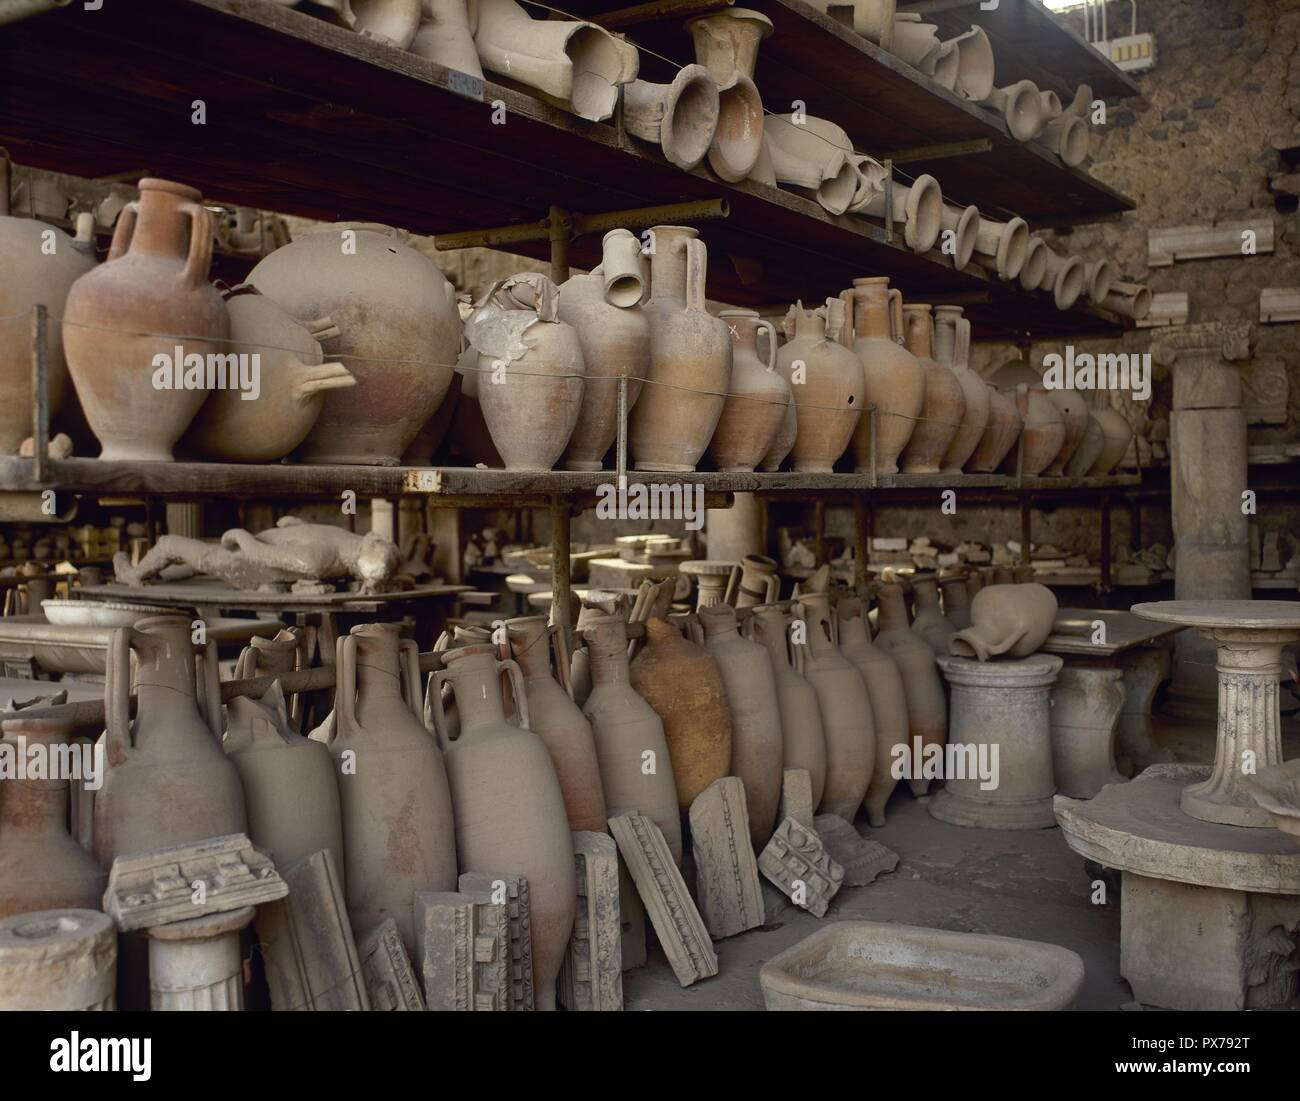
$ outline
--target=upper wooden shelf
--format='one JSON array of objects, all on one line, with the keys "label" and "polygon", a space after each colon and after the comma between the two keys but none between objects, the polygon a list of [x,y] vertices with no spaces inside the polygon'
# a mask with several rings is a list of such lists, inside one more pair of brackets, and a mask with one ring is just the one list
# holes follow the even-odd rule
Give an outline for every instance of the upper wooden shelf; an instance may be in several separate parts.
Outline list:
[{"label": "upper wooden shelf", "polygon": [[[727,186],[700,169],[687,174],[668,164],[656,149],[628,138],[612,125],[586,122],[515,90],[488,82],[479,101],[457,93],[458,76],[408,52],[395,50],[269,0],[135,0],[87,13],[75,4],[0,29],[0,138],[18,162],[87,177],[157,175],[191,183],[212,199],[317,219],[380,221],[424,235],[536,220],[553,204],[588,213],[725,197],[731,217],[701,226],[710,250],[709,295],[718,300],[761,307],[834,295],[859,275],[886,274],[909,298],[966,305],[977,339],[1047,338],[1123,331],[1132,323],[1086,304],[1058,312],[1046,294],[1028,295],[969,270],[958,272],[938,253],[918,257],[866,219],[830,216],[808,198],[754,183]],[[872,68],[847,31],[826,21],[841,60]],[[588,269],[598,262],[599,237],[574,241],[570,262]],[[885,55],[891,82],[925,81],[897,60]],[[544,242],[510,246],[521,254],[546,259]],[[505,125],[492,125],[493,100],[506,107]],[[982,117],[978,109],[954,100],[962,117]],[[203,100],[206,122],[194,124],[195,100]]]}]

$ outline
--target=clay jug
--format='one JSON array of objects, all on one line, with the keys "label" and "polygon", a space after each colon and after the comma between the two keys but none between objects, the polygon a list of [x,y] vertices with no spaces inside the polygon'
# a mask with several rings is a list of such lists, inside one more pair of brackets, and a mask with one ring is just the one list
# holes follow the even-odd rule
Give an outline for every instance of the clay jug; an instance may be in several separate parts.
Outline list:
[{"label": "clay jug", "polygon": [[646,623],[646,644],[630,664],[630,683],[661,718],[670,755],[680,811],[685,814],[696,797],[715,780],[731,774],[732,732],[730,712],[720,671],[714,658],[701,646],[686,639],[672,623],[654,617]]},{"label": "clay jug", "polygon": [[809,771],[812,787],[812,800],[814,807],[821,803],[826,779],[826,745],[816,689],[794,666],[788,639],[789,616],[777,603],[755,606],[753,613],[746,621],[746,635],[764,647],[769,655],[777,695],[783,738],[783,770],[802,769]]},{"label": "clay jug", "polygon": [[957,306],[936,306],[934,313],[935,321],[934,358],[955,376],[962,390],[965,402],[961,424],[944,454],[940,469],[945,473],[960,473],[977,448],[987,429],[990,417],[990,390],[984,380],[969,367],[971,323],[962,316],[962,308]]},{"label": "clay jug", "polygon": [[833,814],[852,822],[868,788],[874,768],[876,748],[874,721],[864,681],[858,671],[839,651],[828,593],[803,594],[794,606],[795,619],[802,620],[807,640],[805,644],[795,646],[796,667],[812,684],[817,693],[826,745],[826,781],[818,808],[821,813]]},{"label": "clay jug", "polygon": [[970,594],[967,575],[953,575],[939,579],[939,586],[942,594],[943,616],[956,631],[970,626]]},{"label": "clay jug", "polygon": [[1048,476],[1063,476],[1065,466],[1083,441],[1088,426],[1089,410],[1083,394],[1073,390],[1049,389],[1045,392],[1060,414],[1065,431],[1060,450],[1044,472]]},{"label": "clay jug", "polygon": [[895,746],[908,744],[909,725],[905,691],[900,671],[894,660],[871,640],[869,623],[864,615],[862,601],[856,597],[838,601],[837,610],[840,652],[858,671],[865,683],[870,703],[875,735],[875,762],[863,803],[871,826],[882,826],[885,821],[885,806],[897,783],[892,771]]},{"label": "clay jug", "polygon": [[[907,611],[902,588],[892,584],[883,586],[878,595],[878,615],[876,644],[894,660],[902,676],[909,720],[909,749],[915,749],[918,738],[923,752],[928,745],[944,745],[947,733],[947,711],[945,694],[933,650],[909,628]],[[919,797],[928,791],[929,781],[915,774],[909,781],[910,790]],[[913,766],[920,763],[913,757]]]},{"label": "clay jug", "polygon": [[644,307],[650,327],[650,378],[635,407],[630,422],[630,446],[636,470],[693,471],[714,433],[728,394],[732,370],[732,348],[727,325],[705,311],[705,288],[707,251],[694,228],[661,225],[652,229],[651,297]]},{"label": "clay jug", "polygon": [[945,616],[940,604],[938,580],[934,575],[916,575],[911,582],[914,599],[913,620],[910,629],[925,642],[936,655],[948,653],[948,641],[958,629]]},{"label": "clay jug", "polygon": [[506,625],[511,651],[523,674],[531,729],[547,746],[562,793],[570,831],[602,832],[606,829],[607,813],[591,726],[567,691],[557,682],[552,673],[552,656],[556,629],[548,624],[544,616],[507,619]]},{"label": "clay jug", "polygon": [[415,953],[414,895],[423,891],[455,891],[457,883],[456,841],[447,772],[437,743],[421,721],[416,643],[399,638],[399,623],[371,623],[357,626],[336,644],[337,687],[335,710],[310,737],[327,744],[335,761],[343,824],[348,912],[356,936],[360,938],[391,916],[396,922],[408,953]]},{"label": "clay jug", "polygon": [[228,316],[219,292],[207,283],[215,228],[197,190],[165,180],[144,179],[139,182],[140,198],[122,208],[106,262],[79,278],[68,293],[63,319],[63,339],[68,365],[84,414],[102,446],[101,459],[172,461],[172,449],[208,396],[206,365],[211,354],[227,352]]},{"label": "clay jug", "polygon": [[854,279],[854,289],[840,294],[845,304],[846,329],[843,342],[854,351],[864,369],[866,407],[851,440],[857,472],[871,472],[873,461],[878,474],[898,473],[898,459],[910,439],[925,401],[926,372],[914,355],[902,346],[903,320],[901,292],[890,288],[886,277]]},{"label": "clay jug", "polygon": [[[671,758],[661,718],[630,685],[626,622],[619,616],[593,616],[583,628],[589,651],[592,688],[583,706],[583,713],[591,725],[607,808],[611,811],[634,808],[653,820],[661,830],[679,868],[682,860],[681,820]],[[655,767],[648,772],[646,753],[652,754]]]},{"label": "clay jug", "polygon": [[[718,315],[728,328],[732,344],[733,362],[729,391],[721,414],[708,447],[709,459],[721,472],[752,472],[770,448],[782,423],[791,400],[790,386],[775,370],[777,339],[775,326],[752,310],[725,310]],[[767,333],[767,352],[765,360],[759,357],[757,344],[759,331]]]},{"label": "clay jug", "polygon": [[1092,475],[1107,475],[1112,473],[1123,460],[1128,451],[1133,439],[1133,429],[1121,413],[1110,407],[1104,406],[1094,411],[1094,416],[1100,427],[1103,438],[1103,450],[1087,472]]},{"label": "clay jug", "polygon": [[[1035,476],[1043,473],[1060,452],[1065,442],[1065,425],[1060,412],[1044,387],[1041,376],[1021,360],[1012,360],[1000,368],[990,379],[1002,392],[1013,394],[1022,421],[1021,444],[1019,451],[1024,454],[1020,462],[1023,475]],[[1001,471],[1014,474],[1017,469],[1017,450],[1010,450],[1001,465]],[[1025,386],[1025,394],[1019,394],[1019,386]]]},{"label": "clay jug", "polygon": [[341,362],[324,362],[319,341],[338,335],[338,330],[327,317],[300,324],[281,307],[251,286],[245,285],[228,292],[225,299],[230,325],[230,352],[240,356],[258,356],[254,390],[219,389],[212,392],[183,437],[183,449],[205,460],[224,462],[275,462],[285,457],[303,442],[319,417],[327,392],[355,387],[356,380]]},{"label": "clay jug", "polygon": [[246,279],[303,323],[329,316],[341,332],[322,342],[327,357],[342,362],[356,379],[355,389],[327,393],[317,421],[296,454],[302,462],[396,466],[407,447],[447,395],[460,346],[460,321],[451,285],[432,261],[407,243],[397,230],[375,224],[337,223],[313,228],[261,260]]},{"label": "clay jug", "polygon": [[950,653],[956,656],[985,661],[995,657],[1023,658],[1036,653],[1051,632],[1057,610],[1057,601],[1051,590],[1044,585],[1031,583],[997,584],[982,588],[971,603],[972,626],[955,634],[950,642]]},{"label": "clay jug", "polygon": [[722,601],[736,609],[775,602],[779,595],[780,581],[777,575],[778,563],[773,559],[763,555],[746,555],[731,571]]},{"label": "clay jug", "polygon": [[791,386],[796,415],[796,434],[791,454],[795,471],[831,473],[835,462],[844,454],[864,412],[865,379],[862,364],[841,342],[844,319],[844,303],[837,299],[827,299],[825,307],[810,311],[803,310],[801,301],[792,306],[784,321],[787,342],[778,352],[777,369]]},{"label": "clay jug", "polygon": [[971,473],[993,473],[1008,454],[1013,451],[1021,433],[1022,423],[1014,395],[1009,393],[1004,393],[991,384],[985,382],[989,400],[989,419],[985,430],[974,452],[965,464],[964,469]]},{"label": "clay jug", "polygon": [[783,737],[779,701],[770,661],[762,645],[740,636],[734,609],[723,603],[699,611],[699,619],[704,631],[705,648],[718,664],[730,709],[732,732],[731,775],[738,777],[744,785],[748,810],[750,836],[755,849],[761,851],[774,831],[782,784],[783,764]]},{"label": "clay jug", "polygon": [[231,698],[226,707],[227,723],[224,750],[239,772],[247,808],[249,837],[257,845],[269,851],[278,868],[283,869],[321,850],[329,849],[341,882],[345,882],[346,863],[339,790],[329,749],[292,729],[285,700],[278,680],[259,700],[243,696]]},{"label": "clay jug", "polygon": [[918,359],[925,371],[925,398],[919,419],[903,453],[903,473],[937,473],[949,446],[962,425],[965,412],[965,399],[962,386],[951,369],[933,359],[933,326],[932,307],[924,304],[904,305],[906,348]]},{"label": "clay jug", "polygon": [[[457,859],[466,872],[521,875],[528,880],[535,1006],[542,1011],[555,1009],[555,983],[574,924],[576,891],[573,850],[563,793],[545,742],[531,731],[524,676],[514,661],[499,661],[492,646],[469,646],[446,653],[444,669],[436,674],[431,692],[435,725],[443,742],[455,816]],[[460,737],[453,743],[447,741],[441,717],[440,689],[443,682],[450,685],[460,713]],[[520,725],[506,721],[500,686],[503,669],[510,677]]]},{"label": "clay jug", "polygon": [[10,217],[10,164],[7,152],[0,148],[0,319],[0,385],[6,399],[0,406],[0,455],[17,454],[24,439],[33,435],[31,382],[32,368],[32,309],[43,304],[48,312],[47,335],[47,395],[52,423],[67,406],[69,387],[60,318],[64,315],[66,298],[73,283],[95,266],[93,215],[78,216],[76,238],[35,218]]},{"label": "clay jug", "polygon": [[[94,804],[93,850],[96,861],[107,868],[116,857],[247,831],[247,818],[239,773],[221,750],[221,712],[216,643],[210,642],[202,648],[202,663],[197,662],[189,617],[167,615],[138,620],[135,627],[114,631],[106,666],[105,774]],[[128,719],[133,654],[135,659],[136,718]],[[202,704],[197,672],[202,669]]]},{"label": "clay jug", "polygon": [[572,277],[559,288],[559,318],[576,330],[587,370],[581,407],[563,458],[564,470],[600,470],[605,455],[616,440],[618,428],[619,378],[626,378],[626,400],[629,417],[650,371],[650,325],[641,305],[645,289],[640,258],[640,241],[625,229],[609,231],[603,239],[603,263],[589,274]]},{"label": "clay jug", "polygon": [[567,446],[582,407],[586,366],[576,329],[558,320],[558,290],[550,279],[538,273],[527,273],[494,283],[465,328],[466,337],[478,352],[479,383],[478,396],[484,420],[507,470],[550,471]]},{"label": "clay jug", "polygon": [[[14,754],[11,764],[22,763],[27,774],[20,778],[9,768],[0,784],[0,918],[53,909],[101,909],[107,874],[70,834],[67,824],[71,778],[65,769],[54,769],[55,761],[70,761],[66,747],[72,746],[72,724],[53,720],[13,718],[3,722],[3,747]],[[29,776],[39,754],[42,779]],[[78,745],[72,751],[78,761],[85,763],[86,755]]]}]

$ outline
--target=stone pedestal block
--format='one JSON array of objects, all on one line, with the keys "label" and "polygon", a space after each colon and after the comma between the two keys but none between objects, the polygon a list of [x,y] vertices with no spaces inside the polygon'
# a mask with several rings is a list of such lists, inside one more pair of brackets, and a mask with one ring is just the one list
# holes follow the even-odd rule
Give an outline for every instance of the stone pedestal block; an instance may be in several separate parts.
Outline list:
[{"label": "stone pedestal block", "polygon": [[696,868],[696,897],[701,915],[711,937],[718,941],[764,924],[764,909],[757,863],[750,842],[744,784],[736,777],[725,777],[712,784],[693,801],[689,814],[690,831]]},{"label": "stone pedestal block", "polygon": [[1108,660],[1096,661],[1069,659],[1059,673],[1051,691],[1051,731],[1053,764],[1057,792],[1075,798],[1093,798],[1106,784],[1124,781],[1115,764],[1114,746],[1118,723],[1125,699],[1122,683],[1123,671]]},{"label": "stone pedestal block", "polygon": [[477,901],[474,897],[456,892],[417,892],[414,901],[418,965],[423,981],[426,1001],[429,1011],[490,1011],[507,1009],[510,1000],[509,951],[509,920],[504,906]]},{"label": "stone pedestal block", "polygon": [[1151,708],[1157,689],[1167,673],[1169,664],[1168,648],[1166,644],[1131,649],[1118,657],[1123,673],[1124,704],[1119,719],[1116,743],[1116,762],[1120,773],[1131,778],[1154,764],[1172,762],[1174,758],[1171,752],[1155,743],[1152,736]]},{"label": "stone pedestal block", "polygon": [[[937,660],[952,692],[951,718],[945,761],[945,787],[931,798],[928,810],[933,817],[956,825],[995,829],[1038,829],[1056,825],[1051,803],[1055,790],[1051,741],[1050,690],[1063,664],[1061,657],[1039,653],[1023,659],[982,661],[941,655]],[[978,768],[981,754],[994,776],[989,782],[979,778]]]},{"label": "stone pedestal block", "polygon": [[25,913],[0,920],[0,1011],[111,1011],[116,1008],[117,930],[110,916],[91,910],[67,909]]},{"label": "stone pedestal block", "polygon": [[619,867],[616,843],[606,834],[581,831],[573,833],[578,901],[573,932],[557,983],[557,999],[569,1011],[620,1011],[623,1007],[622,964],[619,895]]},{"label": "stone pedestal block", "polygon": [[254,917],[256,908],[250,907],[173,922],[148,929],[150,1001],[153,1011],[240,1011],[244,1008],[242,954],[240,948],[240,932]]}]

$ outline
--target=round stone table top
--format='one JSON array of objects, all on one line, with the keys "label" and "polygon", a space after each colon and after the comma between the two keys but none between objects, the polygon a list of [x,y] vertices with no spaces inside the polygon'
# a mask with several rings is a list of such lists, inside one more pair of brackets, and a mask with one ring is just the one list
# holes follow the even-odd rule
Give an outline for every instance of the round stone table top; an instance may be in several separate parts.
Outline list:
[{"label": "round stone table top", "polygon": [[729,576],[732,571],[738,563],[734,561],[706,560],[687,560],[678,565],[679,572],[697,576]]},{"label": "round stone table top", "polygon": [[1055,814],[1070,847],[1082,856],[1119,871],[1201,886],[1260,893],[1300,895],[1300,839],[1272,828],[1244,828],[1196,819],[1182,811],[1179,800],[1186,785],[1208,779],[1210,766],[1163,764],[1150,767],[1129,783],[1107,785],[1093,800],[1077,800],[1058,795],[1054,802]]},{"label": "round stone table top", "polygon": [[1174,600],[1136,604],[1131,607],[1132,614],[1154,621],[1175,623],[1193,627],[1247,630],[1300,630],[1300,602],[1293,601],[1245,600]]}]

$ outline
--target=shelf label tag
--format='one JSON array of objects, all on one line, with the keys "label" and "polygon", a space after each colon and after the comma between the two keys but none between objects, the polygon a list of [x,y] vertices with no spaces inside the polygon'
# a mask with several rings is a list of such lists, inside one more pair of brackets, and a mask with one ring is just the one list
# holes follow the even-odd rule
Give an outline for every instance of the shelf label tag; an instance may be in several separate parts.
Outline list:
[{"label": "shelf label tag", "polygon": [[437,471],[430,469],[417,469],[407,469],[404,475],[403,492],[426,493],[436,493],[441,492],[440,477]]},{"label": "shelf label tag", "polygon": [[481,103],[484,98],[484,83],[483,79],[451,68],[448,72],[449,82],[449,90],[464,97]]}]

